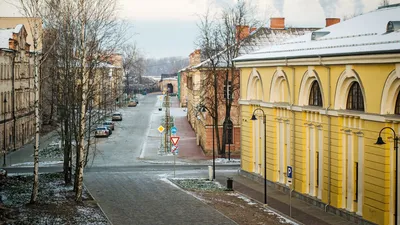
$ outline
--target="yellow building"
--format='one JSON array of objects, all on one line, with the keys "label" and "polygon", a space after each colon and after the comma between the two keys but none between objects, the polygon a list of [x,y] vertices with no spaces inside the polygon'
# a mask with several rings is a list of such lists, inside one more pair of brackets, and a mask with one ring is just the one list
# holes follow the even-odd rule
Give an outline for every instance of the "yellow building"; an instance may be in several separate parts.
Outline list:
[{"label": "yellow building", "polygon": [[[391,5],[294,39],[281,44],[264,48],[256,52],[235,59],[235,65],[241,69],[240,91],[241,119],[241,168],[243,173],[263,177],[266,163],[268,183],[285,190],[293,187],[298,197],[312,201],[317,205],[335,213],[378,224],[394,224],[396,191],[395,168],[396,163],[392,131],[386,130],[381,134],[386,145],[375,145],[380,130],[387,125],[400,134],[400,5]],[[287,166],[293,166],[293,179],[290,187],[287,182]],[[250,120],[256,108],[262,108],[254,113],[258,120]],[[263,111],[266,119],[263,125]],[[264,163],[264,152],[267,156]]]},{"label": "yellow building", "polygon": [[1,145],[1,149],[7,153],[27,143],[34,137],[35,131],[34,100],[34,75],[33,56],[29,50],[31,45],[27,40],[28,32],[23,24],[17,24],[12,28],[0,29],[0,106],[0,113],[1,117],[0,122],[2,128],[0,132]]}]

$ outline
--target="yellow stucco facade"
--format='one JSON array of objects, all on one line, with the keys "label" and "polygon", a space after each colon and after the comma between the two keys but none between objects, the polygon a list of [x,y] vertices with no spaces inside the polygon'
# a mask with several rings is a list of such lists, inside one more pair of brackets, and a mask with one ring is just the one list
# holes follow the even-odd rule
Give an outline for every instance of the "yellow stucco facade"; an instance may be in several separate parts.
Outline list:
[{"label": "yellow stucco facade", "polygon": [[[239,65],[241,72],[241,149],[242,170],[264,177],[264,125],[258,109],[258,120],[250,120],[255,109],[260,107],[266,115],[266,151],[267,179],[283,186],[287,186],[286,170],[289,165],[293,167],[293,176],[292,187],[297,192],[377,224],[393,224],[395,194],[395,156],[392,133],[386,132],[382,134],[386,145],[375,145],[380,130],[387,125],[396,131],[400,131],[400,115],[395,115],[395,106],[400,87],[400,60],[397,55],[386,55],[386,60],[380,55],[371,55],[367,57],[336,57],[323,63],[317,60],[300,63],[284,61],[271,63],[256,63]],[[364,110],[348,110],[347,105],[351,86],[356,82],[360,85],[363,100]],[[309,106],[311,87],[314,81],[318,83],[322,99],[322,106]]]}]

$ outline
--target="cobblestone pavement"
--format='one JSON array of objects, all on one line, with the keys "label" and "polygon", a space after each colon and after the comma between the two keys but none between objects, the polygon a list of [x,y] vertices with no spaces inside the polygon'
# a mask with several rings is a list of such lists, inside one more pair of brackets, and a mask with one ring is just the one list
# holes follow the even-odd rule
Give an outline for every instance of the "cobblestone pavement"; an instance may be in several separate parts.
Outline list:
[{"label": "cobblestone pavement", "polygon": [[214,224],[236,224],[236,223],[194,197],[162,180],[158,171],[130,172],[105,172],[87,172],[85,175],[85,183],[89,190],[109,219],[114,224],[122,225],[127,224]]}]

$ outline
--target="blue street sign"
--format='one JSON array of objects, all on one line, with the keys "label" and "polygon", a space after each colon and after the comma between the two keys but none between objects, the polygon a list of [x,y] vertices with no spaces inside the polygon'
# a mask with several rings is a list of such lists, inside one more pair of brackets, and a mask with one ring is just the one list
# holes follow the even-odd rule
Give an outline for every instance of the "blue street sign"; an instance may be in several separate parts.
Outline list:
[{"label": "blue street sign", "polygon": [[292,178],[292,167],[291,166],[287,166],[287,176],[288,178]]},{"label": "blue street sign", "polygon": [[172,134],[176,134],[177,132],[177,128],[175,126],[171,128],[171,132]]}]

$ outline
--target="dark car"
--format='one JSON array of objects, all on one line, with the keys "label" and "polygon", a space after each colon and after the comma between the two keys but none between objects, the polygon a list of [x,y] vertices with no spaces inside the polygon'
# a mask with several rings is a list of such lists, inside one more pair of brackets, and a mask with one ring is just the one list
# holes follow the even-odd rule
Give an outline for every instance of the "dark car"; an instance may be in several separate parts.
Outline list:
[{"label": "dark car", "polygon": [[115,129],[115,125],[114,122],[107,120],[109,121],[104,121],[103,124],[103,126],[109,127],[112,131],[113,130]]}]

